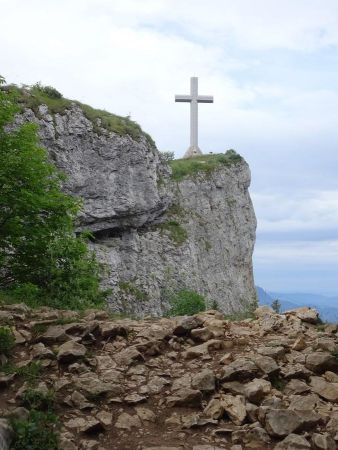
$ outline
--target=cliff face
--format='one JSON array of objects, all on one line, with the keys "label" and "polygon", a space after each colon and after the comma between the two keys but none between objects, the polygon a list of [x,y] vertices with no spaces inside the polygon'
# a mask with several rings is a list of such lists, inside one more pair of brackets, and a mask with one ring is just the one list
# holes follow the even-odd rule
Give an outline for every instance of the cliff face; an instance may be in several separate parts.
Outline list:
[{"label": "cliff face", "polygon": [[201,170],[182,177],[176,181],[170,176],[171,170],[161,159],[155,147],[143,135],[137,140],[108,131],[87,119],[79,106],[74,104],[61,114],[50,115],[46,106],[40,106],[38,112],[26,109],[20,119],[38,122],[42,144],[48,149],[51,158],[59,168],[69,176],[64,189],[83,199],[83,212],[80,218],[79,229],[90,229],[97,239],[91,246],[102,261],[108,265],[103,284],[113,290],[109,300],[112,309],[142,315],[162,313],[168,305],[169,298],[175,292],[186,288],[196,291],[205,296],[211,307],[216,303],[223,312],[239,311],[255,299],[255,292],[252,271],[252,254],[255,238],[256,221],[248,190],[250,182],[250,171],[245,161],[239,158],[221,163],[206,172],[201,161]]}]

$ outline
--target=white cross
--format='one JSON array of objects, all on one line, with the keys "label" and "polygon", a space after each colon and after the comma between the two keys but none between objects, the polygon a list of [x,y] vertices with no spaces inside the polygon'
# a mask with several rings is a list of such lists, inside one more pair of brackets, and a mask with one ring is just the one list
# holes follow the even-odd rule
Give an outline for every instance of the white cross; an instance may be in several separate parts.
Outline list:
[{"label": "white cross", "polygon": [[198,95],[198,77],[191,77],[190,82],[191,89],[190,95],[175,95],[175,102],[190,102],[190,146],[186,152],[183,158],[187,158],[192,156],[201,155],[202,153],[198,146],[198,103],[213,103],[213,96],[204,96]]}]

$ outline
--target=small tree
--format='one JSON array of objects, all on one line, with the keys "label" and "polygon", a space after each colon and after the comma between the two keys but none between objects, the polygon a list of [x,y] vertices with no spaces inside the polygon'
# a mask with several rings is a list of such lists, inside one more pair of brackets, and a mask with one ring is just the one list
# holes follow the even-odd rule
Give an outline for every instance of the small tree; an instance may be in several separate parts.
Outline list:
[{"label": "small tree", "polygon": [[29,123],[19,126],[13,124],[18,108],[14,93],[7,89],[1,89],[4,79],[0,77],[0,287],[3,291],[22,294],[31,300],[33,296],[37,302],[53,306],[73,308],[94,306],[102,302],[103,294],[99,288],[99,265],[87,247],[85,234],[76,238],[74,224],[81,205],[78,199],[62,192],[61,187],[65,177],[48,160],[47,152],[39,144],[36,124]]},{"label": "small tree", "polygon": [[280,299],[274,299],[271,304],[272,309],[278,314],[280,313],[281,308],[281,304],[279,300]]}]

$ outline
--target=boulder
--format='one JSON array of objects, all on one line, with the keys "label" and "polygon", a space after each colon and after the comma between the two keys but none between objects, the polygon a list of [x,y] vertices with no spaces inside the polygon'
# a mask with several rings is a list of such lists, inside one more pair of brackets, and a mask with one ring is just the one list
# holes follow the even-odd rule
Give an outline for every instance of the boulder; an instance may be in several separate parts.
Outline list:
[{"label": "boulder", "polygon": [[338,383],[333,383],[327,382],[324,378],[316,376],[312,377],[311,376],[310,384],[311,390],[326,400],[333,402],[338,402]]},{"label": "boulder", "polygon": [[244,421],[246,417],[246,411],[244,397],[240,396],[226,395],[221,396],[221,404],[224,410],[227,414],[232,422],[237,425],[241,425]]},{"label": "boulder", "polygon": [[200,327],[203,323],[203,321],[199,318],[195,316],[189,316],[187,317],[182,317],[178,319],[175,327],[173,331],[173,334],[177,336],[183,336],[189,334],[192,330]]},{"label": "boulder", "polygon": [[297,430],[301,426],[302,422],[298,415],[294,411],[290,410],[275,409],[268,412],[265,417],[265,426],[268,433],[272,436],[279,437],[283,437],[287,436]]},{"label": "boulder", "polygon": [[70,341],[66,342],[60,346],[57,354],[57,358],[60,363],[68,363],[75,360],[80,359],[84,357],[87,351],[85,346],[77,342],[73,341]]},{"label": "boulder", "polygon": [[193,389],[183,388],[176,391],[173,396],[168,396],[166,402],[169,407],[178,406],[188,406],[193,407],[197,406],[197,407],[201,405],[202,398],[202,394],[199,390]]},{"label": "boulder", "polygon": [[113,338],[119,335],[121,336],[125,336],[125,338],[128,334],[129,329],[126,325],[122,325],[116,322],[104,322],[99,324],[99,332],[103,339]]},{"label": "boulder", "polygon": [[312,443],[315,450],[336,450],[336,444],[333,438],[327,433],[322,434],[318,433],[314,433],[312,436]]},{"label": "boulder", "polygon": [[141,428],[142,424],[138,416],[139,415],[131,415],[127,413],[124,412],[118,416],[117,420],[114,425],[116,428],[130,431],[133,428]]},{"label": "boulder", "polygon": [[211,392],[215,390],[215,376],[212,370],[208,369],[204,369],[195,375],[193,375],[191,384],[192,388],[199,390],[203,392]]},{"label": "boulder", "polygon": [[319,314],[315,309],[308,307],[301,307],[295,309],[286,311],[284,314],[287,316],[294,316],[301,320],[303,322],[314,324],[317,324],[319,319]]},{"label": "boulder", "polygon": [[321,374],[326,371],[330,371],[337,372],[338,370],[338,360],[328,352],[318,352],[320,351],[309,354],[306,358],[305,366],[310,370],[317,374]]},{"label": "boulder", "polygon": [[258,368],[254,362],[250,359],[246,358],[237,358],[236,360],[221,369],[220,378],[223,381],[242,380],[255,378],[260,372]]},{"label": "boulder", "polygon": [[286,437],[283,441],[277,444],[274,448],[274,450],[307,450],[311,449],[311,446],[307,440],[302,436],[301,436],[294,434],[290,434],[290,435]]},{"label": "boulder", "polygon": [[271,392],[271,384],[269,381],[262,379],[255,379],[251,382],[245,385],[244,394],[247,399],[251,402],[255,404],[259,404],[263,398]]}]

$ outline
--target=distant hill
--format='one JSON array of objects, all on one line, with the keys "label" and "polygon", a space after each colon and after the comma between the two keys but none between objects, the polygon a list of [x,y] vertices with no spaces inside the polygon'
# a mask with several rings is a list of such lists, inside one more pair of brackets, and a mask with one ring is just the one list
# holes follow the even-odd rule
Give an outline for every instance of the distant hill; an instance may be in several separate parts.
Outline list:
[{"label": "distant hill", "polygon": [[322,320],[325,321],[338,323],[338,297],[331,297],[308,293],[286,293],[265,291],[262,287],[256,286],[256,289],[260,305],[271,305],[272,301],[277,298],[281,304],[281,312],[291,309],[303,306],[315,307],[318,311]]}]

